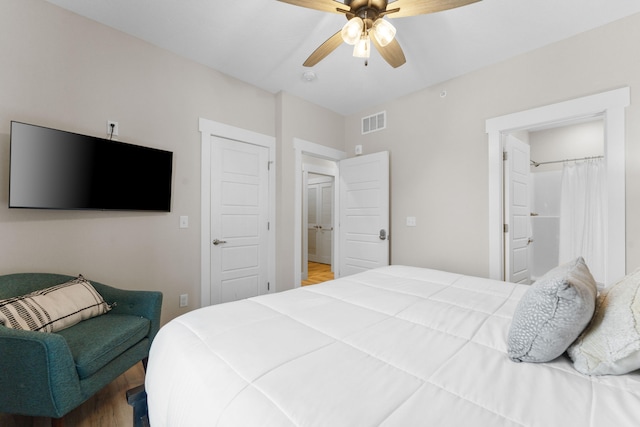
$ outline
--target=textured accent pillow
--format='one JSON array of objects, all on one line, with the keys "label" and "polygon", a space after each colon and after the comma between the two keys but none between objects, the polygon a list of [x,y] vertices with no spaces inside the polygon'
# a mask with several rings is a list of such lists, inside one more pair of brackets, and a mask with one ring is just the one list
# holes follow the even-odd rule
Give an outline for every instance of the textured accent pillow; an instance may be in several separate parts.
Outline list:
[{"label": "textured accent pillow", "polygon": [[509,358],[516,362],[546,362],[561,356],[587,326],[594,313],[597,290],[596,283],[581,256],[573,261],[554,268],[530,286],[516,307],[509,332],[507,345]]},{"label": "textured accent pillow", "polygon": [[47,332],[54,332],[74,325],[80,321],[106,313],[111,308],[89,282],[81,276],[62,284],[33,292],[27,295],[0,300],[0,323],[9,328],[27,330]]},{"label": "textured accent pillow", "polygon": [[619,375],[640,369],[640,268],[600,294],[597,300],[595,314],[591,323],[576,342],[568,350],[568,354],[573,361],[575,369],[587,375]]}]

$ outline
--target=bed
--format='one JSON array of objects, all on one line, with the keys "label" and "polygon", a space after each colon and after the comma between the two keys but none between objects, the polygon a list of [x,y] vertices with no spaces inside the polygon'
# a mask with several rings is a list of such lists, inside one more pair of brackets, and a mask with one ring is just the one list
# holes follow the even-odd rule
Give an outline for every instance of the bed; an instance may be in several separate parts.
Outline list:
[{"label": "bed", "polygon": [[321,284],[192,311],[169,322],[160,330],[152,346],[146,380],[151,427],[176,426],[497,426],[618,426],[640,426],[640,376],[637,372],[614,376],[588,376],[577,372],[569,358],[563,355],[548,363],[514,363],[507,355],[506,341],[515,308],[528,286],[434,270],[402,266],[388,266]]}]

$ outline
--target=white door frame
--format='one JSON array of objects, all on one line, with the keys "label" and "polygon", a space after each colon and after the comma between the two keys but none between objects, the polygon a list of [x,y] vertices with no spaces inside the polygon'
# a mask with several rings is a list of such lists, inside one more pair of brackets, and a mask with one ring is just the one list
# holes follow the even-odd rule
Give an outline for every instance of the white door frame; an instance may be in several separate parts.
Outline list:
[{"label": "white door frame", "polygon": [[[295,155],[294,203],[294,261],[293,265],[294,271],[294,288],[300,287],[302,274],[301,268],[302,264],[302,206],[303,172],[303,154],[336,162],[343,159],[347,158],[346,152],[335,149],[300,139],[294,137],[293,144]],[[339,225],[337,220],[339,211],[339,204],[337,199],[339,192],[338,190],[339,182],[337,170],[334,179],[334,236],[337,236],[339,232]],[[334,239],[332,252],[334,260],[339,260],[338,239]]]},{"label": "white door frame", "polygon": [[276,141],[274,137],[235,127],[206,119],[199,118],[199,130],[201,134],[201,307],[219,303],[219,295],[211,295],[211,244],[210,240],[211,232],[210,220],[211,210],[211,143],[212,137],[219,137],[268,148],[269,153],[268,190],[268,220],[270,224],[268,243],[268,280],[270,284],[270,292],[274,292],[276,285],[275,279],[276,261],[275,255],[276,251],[275,239],[276,223],[275,174],[275,155]]},{"label": "white door frame", "polygon": [[574,120],[579,118],[601,116],[605,124],[605,158],[607,174],[607,191],[608,195],[607,218],[607,232],[605,254],[605,286],[610,285],[626,275],[625,211],[625,107],[630,106],[630,87],[618,89],[490,119],[486,121],[486,131],[488,135],[489,189],[489,274],[492,279],[504,280],[503,213],[503,166],[502,153],[504,145],[504,136],[511,132],[548,124]]}]

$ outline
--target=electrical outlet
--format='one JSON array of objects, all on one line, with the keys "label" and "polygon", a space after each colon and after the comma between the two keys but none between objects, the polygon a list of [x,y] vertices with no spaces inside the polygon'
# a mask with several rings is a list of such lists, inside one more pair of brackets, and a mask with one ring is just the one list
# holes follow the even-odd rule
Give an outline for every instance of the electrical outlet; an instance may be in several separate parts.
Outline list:
[{"label": "electrical outlet", "polygon": [[416,225],[416,217],[411,216],[407,216],[409,217],[406,217],[406,226],[415,227]]},{"label": "electrical outlet", "polygon": [[114,136],[118,136],[119,134],[119,129],[118,122],[110,120],[107,120],[107,136],[109,137]]},{"label": "electrical outlet", "polygon": [[179,306],[182,307],[187,307],[188,305],[188,294],[181,294],[180,297],[179,302]]}]

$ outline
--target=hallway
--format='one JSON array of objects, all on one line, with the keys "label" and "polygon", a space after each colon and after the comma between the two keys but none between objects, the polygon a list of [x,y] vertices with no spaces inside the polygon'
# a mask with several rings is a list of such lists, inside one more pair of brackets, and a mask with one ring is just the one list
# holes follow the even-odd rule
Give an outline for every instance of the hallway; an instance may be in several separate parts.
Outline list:
[{"label": "hallway", "polygon": [[334,279],[334,275],[329,264],[324,264],[313,262],[308,262],[308,279],[301,282],[301,285],[304,286],[316,284],[332,280]]}]

